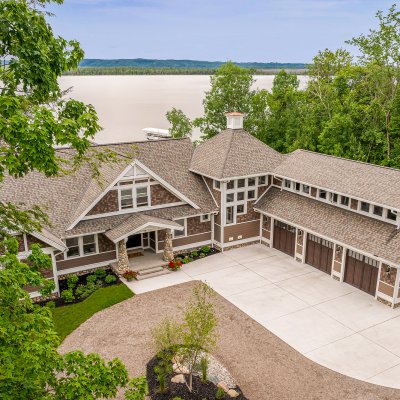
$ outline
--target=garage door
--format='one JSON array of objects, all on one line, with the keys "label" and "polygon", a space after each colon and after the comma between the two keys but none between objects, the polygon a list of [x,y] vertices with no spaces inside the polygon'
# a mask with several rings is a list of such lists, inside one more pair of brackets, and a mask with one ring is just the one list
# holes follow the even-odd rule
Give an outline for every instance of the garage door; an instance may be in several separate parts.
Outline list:
[{"label": "garage door", "polygon": [[332,266],[333,258],[333,250],[334,244],[331,242],[314,235],[307,234],[306,257],[306,263],[330,275]]},{"label": "garage door", "polygon": [[378,261],[360,254],[353,251],[348,251],[346,256],[345,273],[344,281],[372,295],[375,295],[377,282],[379,262]]},{"label": "garage door", "polygon": [[275,220],[274,224],[273,241],[273,247],[289,255],[294,256],[295,248],[295,244],[296,228],[292,226],[279,221]]}]

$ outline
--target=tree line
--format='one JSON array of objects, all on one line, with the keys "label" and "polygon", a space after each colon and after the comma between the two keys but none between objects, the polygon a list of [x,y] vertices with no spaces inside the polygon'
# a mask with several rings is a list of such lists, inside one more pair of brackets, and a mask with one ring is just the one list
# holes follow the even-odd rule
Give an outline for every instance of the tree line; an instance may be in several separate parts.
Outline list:
[{"label": "tree line", "polygon": [[279,152],[287,153],[300,148],[361,161],[392,167],[400,167],[400,27],[400,12],[395,4],[385,13],[377,12],[378,28],[345,42],[356,48],[359,56],[353,57],[349,51],[344,49],[319,51],[307,69],[309,78],[305,88],[300,90],[298,77],[281,70],[275,77],[271,91],[251,89],[255,80],[252,72],[229,62],[219,68],[211,78],[211,89],[205,93],[203,116],[190,121],[181,110],[173,109],[166,114],[171,124],[171,131],[174,136],[187,136],[195,126],[200,129],[204,141],[226,128],[225,112],[238,111],[246,114],[244,129]]}]

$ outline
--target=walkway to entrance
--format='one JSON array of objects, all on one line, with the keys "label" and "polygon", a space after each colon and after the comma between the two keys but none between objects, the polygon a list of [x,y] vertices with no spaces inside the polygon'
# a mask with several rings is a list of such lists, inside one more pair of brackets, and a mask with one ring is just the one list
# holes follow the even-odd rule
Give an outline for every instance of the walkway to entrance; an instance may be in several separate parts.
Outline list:
[{"label": "walkway to entrance", "polygon": [[385,386],[400,388],[400,342],[397,335],[400,330],[400,308],[393,309],[378,302],[371,296],[345,283],[339,283],[325,273],[307,265],[298,263],[290,257],[276,250],[259,244],[225,252],[193,262],[184,266],[181,271],[137,282],[127,283],[135,293],[141,293],[192,280],[201,280],[206,282],[219,293],[258,322],[308,358],[331,369],[355,378]]}]

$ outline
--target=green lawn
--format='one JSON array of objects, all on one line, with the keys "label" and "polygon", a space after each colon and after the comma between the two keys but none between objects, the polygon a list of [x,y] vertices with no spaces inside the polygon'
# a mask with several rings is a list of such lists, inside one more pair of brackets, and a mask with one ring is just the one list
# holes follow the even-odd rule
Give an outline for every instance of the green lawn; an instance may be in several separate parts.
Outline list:
[{"label": "green lawn", "polygon": [[133,296],[132,291],[128,287],[123,284],[119,284],[99,289],[86,299],[79,303],[67,306],[58,307],[52,310],[55,328],[61,340],[64,340],[64,338],[94,314],[99,311],[125,300]]}]

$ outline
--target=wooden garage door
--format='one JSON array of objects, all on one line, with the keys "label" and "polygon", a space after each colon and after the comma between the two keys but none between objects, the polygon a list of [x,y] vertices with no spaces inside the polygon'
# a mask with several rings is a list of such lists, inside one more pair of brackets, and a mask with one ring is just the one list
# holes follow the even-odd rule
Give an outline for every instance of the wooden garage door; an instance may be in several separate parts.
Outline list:
[{"label": "wooden garage door", "polygon": [[333,250],[334,244],[331,242],[314,235],[309,234],[307,235],[306,258],[306,263],[317,268],[326,273],[330,275],[332,266],[333,258]]},{"label": "wooden garage door", "polygon": [[372,295],[375,295],[377,282],[379,264],[377,260],[372,259],[361,254],[353,251],[348,251],[346,257],[345,272],[344,281]]},{"label": "wooden garage door", "polygon": [[273,241],[273,247],[289,255],[294,256],[295,248],[295,236],[296,228],[292,226],[279,221],[275,220],[274,224]]}]

